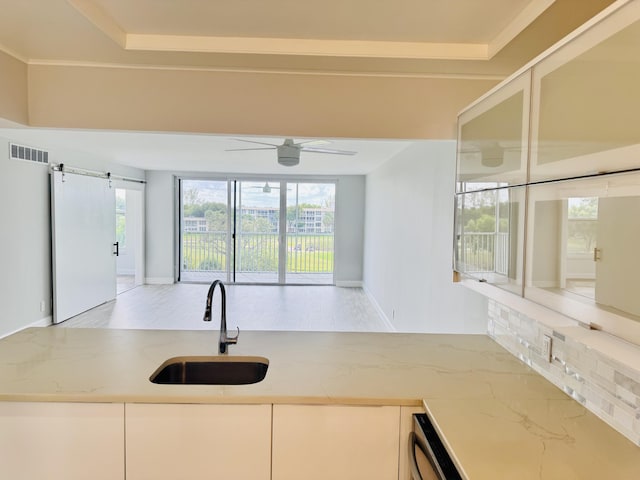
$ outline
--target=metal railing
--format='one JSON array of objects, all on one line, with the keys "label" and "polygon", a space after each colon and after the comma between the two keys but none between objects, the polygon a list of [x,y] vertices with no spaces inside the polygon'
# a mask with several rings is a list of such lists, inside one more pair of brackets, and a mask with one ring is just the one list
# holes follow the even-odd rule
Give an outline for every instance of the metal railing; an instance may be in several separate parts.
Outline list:
[{"label": "metal railing", "polygon": [[312,234],[290,233],[287,236],[287,273],[332,273],[334,266],[334,237],[333,233],[323,234]]},{"label": "metal railing", "polygon": [[[183,232],[182,237],[182,272],[227,272],[227,259],[233,248],[227,232]],[[332,273],[334,264],[334,233],[320,234],[287,233],[287,254],[286,269],[287,273]],[[236,272],[278,272],[279,233],[246,233],[237,233],[236,256]]]},{"label": "metal railing", "polygon": [[227,232],[183,232],[182,237],[182,271],[193,272],[226,272],[226,267],[228,247],[228,236]]},{"label": "metal railing", "polygon": [[466,272],[472,273],[491,272],[507,275],[509,266],[509,233],[484,232],[470,233],[465,232],[460,239],[459,252],[458,257]]}]

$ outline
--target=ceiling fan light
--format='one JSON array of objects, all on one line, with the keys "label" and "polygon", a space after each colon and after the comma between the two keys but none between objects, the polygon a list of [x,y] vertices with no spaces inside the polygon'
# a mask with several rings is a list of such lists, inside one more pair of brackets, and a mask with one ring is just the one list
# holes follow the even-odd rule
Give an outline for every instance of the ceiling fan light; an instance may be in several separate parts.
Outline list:
[{"label": "ceiling fan light", "polygon": [[299,156],[292,157],[278,156],[278,163],[281,165],[289,167],[295,166],[299,164],[300,160]]}]

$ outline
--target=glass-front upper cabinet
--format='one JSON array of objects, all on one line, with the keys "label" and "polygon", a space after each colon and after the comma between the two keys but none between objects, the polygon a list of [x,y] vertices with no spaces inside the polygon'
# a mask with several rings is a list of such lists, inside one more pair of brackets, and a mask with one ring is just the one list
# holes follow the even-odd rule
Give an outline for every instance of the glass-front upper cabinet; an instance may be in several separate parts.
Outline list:
[{"label": "glass-front upper cabinet", "polygon": [[456,192],[466,192],[525,183],[527,159],[531,72],[527,71],[460,114],[458,124],[457,178]]},{"label": "glass-front upper cabinet", "polygon": [[640,173],[627,173],[529,186],[525,297],[543,304],[585,323],[601,324],[613,315],[640,321],[640,295],[638,291],[638,277],[640,270]]},{"label": "glass-front upper cabinet", "polygon": [[522,295],[522,287],[524,223],[524,209],[525,187],[514,187],[466,193],[456,195],[456,227],[454,253],[455,270],[467,276]]},{"label": "glass-front upper cabinet", "polygon": [[634,1],[624,6],[534,66],[532,92],[530,182],[567,178],[606,172],[622,171],[637,167],[640,156],[640,130],[639,126],[640,104],[640,2]]}]

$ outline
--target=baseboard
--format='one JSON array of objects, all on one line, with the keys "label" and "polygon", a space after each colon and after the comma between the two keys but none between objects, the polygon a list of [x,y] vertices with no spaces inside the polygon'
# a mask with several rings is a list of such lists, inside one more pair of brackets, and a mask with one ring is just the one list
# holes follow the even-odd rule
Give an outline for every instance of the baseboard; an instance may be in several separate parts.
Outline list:
[{"label": "baseboard", "polygon": [[382,309],[373,295],[366,286],[367,285],[362,285],[363,290],[367,296],[374,308],[376,310],[389,332],[395,332],[397,331],[393,324],[390,321]]},{"label": "baseboard", "polygon": [[171,277],[149,277],[145,278],[144,283],[150,285],[161,285],[174,284],[175,282],[173,278]]},{"label": "baseboard", "polygon": [[33,322],[32,323],[19,328],[14,330],[0,335],[0,339],[14,334],[27,328],[36,327],[47,327],[52,325],[53,321],[52,316],[48,316]]},{"label": "baseboard", "polygon": [[558,282],[556,281],[537,281],[535,282],[534,282],[533,286],[539,288],[558,288]]},{"label": "baseboard", "polygon": [[362,281],[354,280],[347,280],[345,281],[336,281],[335,284],[337,287],[350,288],[361,288],[363,285]]},{"label": "baseboard", "polygon": [[50,326],[53,324],[53,320],[52,316],[48,316],[34,322],[27,327],[45,327]]}]

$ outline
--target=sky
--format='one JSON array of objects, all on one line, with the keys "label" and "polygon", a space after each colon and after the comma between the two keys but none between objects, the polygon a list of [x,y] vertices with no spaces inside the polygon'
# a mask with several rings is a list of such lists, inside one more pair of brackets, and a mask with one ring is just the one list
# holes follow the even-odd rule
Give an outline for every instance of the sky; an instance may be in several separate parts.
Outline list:
[{"label": "sky", "polygon": [[[288,183],[287,205],[295,205],[297,192],[298,203],[314,204],[324,206],[329,202],[332,206],[335,195],[335,185],[331,183]],[[280,182],[267,182],[272,191],[268,193],[262,192],[266,182],[241,181],[237,183],[241,190],[243,206],[264,207],[279,207],[279,190]],[[183,180],[183,193],[193,188],[198,188],[198,201],[227,203],[227,181],[195,180]]]}]

